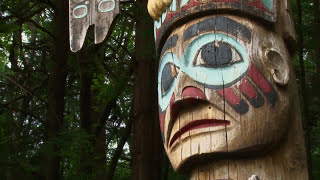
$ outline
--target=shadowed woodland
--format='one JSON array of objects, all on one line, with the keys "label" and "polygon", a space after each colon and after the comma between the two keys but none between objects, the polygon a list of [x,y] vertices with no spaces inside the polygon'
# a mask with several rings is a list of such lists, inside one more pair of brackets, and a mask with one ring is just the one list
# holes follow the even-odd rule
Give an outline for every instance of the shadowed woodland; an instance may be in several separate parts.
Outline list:
[{"label": "shadowed woodland", "polygon": [[[68,7],[68,0],[0,0],[0,179],[115,179],[185,179],[187,178],[174,172],[163,150],[158,117],[157,86],[158,59],[155,52],[153,32],[153,21],[147,11],[147,0],[127,1],[120,1],[120,12],[110,29],[107,37],[102,44],[94,45],[94,29],[90,26],[83,48],[78,53],[72,53],[69,46]],[[320,33],[320,0],[291,0],[292,10],[299,42],[296,46],[297,52],[292,61],[294,65],[299,86],[300,99],[308,158],[310,179],[320,179]]]}]

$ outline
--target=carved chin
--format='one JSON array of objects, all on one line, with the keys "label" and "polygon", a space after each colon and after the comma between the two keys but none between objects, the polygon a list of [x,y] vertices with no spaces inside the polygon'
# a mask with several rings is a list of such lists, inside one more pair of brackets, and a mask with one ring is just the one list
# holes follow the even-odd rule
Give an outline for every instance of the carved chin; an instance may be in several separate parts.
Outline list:
[{"label": "carved chin", "polygon": [[[170,110],[178,111],[173,124],[171,128],[167,126],[164,133],[166,136],[164,144],[168,155],[174,167],[178,169],[191,161],[199,161],[200,164],[203,160],[214,160],[221,157],[234,156],[240,157],[243,156],[255,156],[260,153],[265,153],[275,145],[280,142],[287,130],[282,127],[287,127],[288,120],[287,116],[289,108],[281,107],[276,102],[275,106],[276,110],[266,103],[262,107],[256,108],[249,106],[248,112],[242,115],[238,113],[216,92],[208,90],[208,93],[212,93],[210,101],[200,98],[194,99],[190,96],[177,101],[177,106],[167,111],[166,122],[169,122],[172,116]],[[220,105],[225,105],[224,111]],[[284,102],[282,105],[286,105]]]},{"label": "carved chin", "polygon": [[239,115],[233,112],[231,108],[227,108],[225,113],[217,106],[202,100],[190,103],[181,101],[184,105],[180,105],[183,109],[178,113],[177,118],[164,144],[166,150],[173,167],[177,170],[182,169],[190,163],[194,164],[216,160],[223,157],[227,158],[236,156],[237,158],[256,156],[260,154],[266,153],[279,143],[280,143],[288,129],[283,127],[288,127],[288,121],[287,112],[288,108],[280,108],[276,105],[279,110],[275,111],[267,106],[257,109],[252,108],[244,115]]}]

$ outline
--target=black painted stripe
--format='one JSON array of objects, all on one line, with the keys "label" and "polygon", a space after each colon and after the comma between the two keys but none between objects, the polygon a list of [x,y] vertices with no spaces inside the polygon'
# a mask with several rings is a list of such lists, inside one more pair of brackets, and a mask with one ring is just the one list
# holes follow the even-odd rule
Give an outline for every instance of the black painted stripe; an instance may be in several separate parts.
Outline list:
[{"label": "black painted stripe", "polygon": [[251,32],[248,28],[241,24],[229,18],[225,17],[217,17],[215,18],[210,18],[193,25],[188,28],[184,33],[184,40],[187,40],[201,33],[209,31],[222,31],[226,33],[231,34],[235,36],[239,35],[249,42],[251,41]]},{"label": "black painted stripe", "polygon": [[161,53],[161,57],[165,51],[175,46],[176,46],[177,41],[178,39],[178,35],[176,35],[178,34],[174,35],[167,39],[167,40],[163,47]]},{"label": "black painted stripe", "polygon": [[268,101],[271,105],[273,107],[277,101],[278,97],[278,96],[274,89],[273,88],[274,87],[271,87],[272,89],[271,92],[267,93],[264,93],[264,94]]},{"label": "black painted stripe", "polygon": [[254,108],[258,108],[264,105],[265,101],[262,95],[257,91],[256,90],[257,96],[253,98],[248,97],[244,92],[243,94]]},{"label": "black painted stripe", "polygon": [[241,115],[243,115],[247,113],[249,109],[249,107],[247,103],[242,99],[241,99],[239,104],[235,105],[230,104],[228,101],[227,101],[230,106],[238,113]]},{"label": "black painted stripe", "polygon": [[172,76],[171,64],[170,63],[166,63],[164,67],[161,75],[161,85],[163,90],[163,94],[165,94],[170,87],[175,77]]}]

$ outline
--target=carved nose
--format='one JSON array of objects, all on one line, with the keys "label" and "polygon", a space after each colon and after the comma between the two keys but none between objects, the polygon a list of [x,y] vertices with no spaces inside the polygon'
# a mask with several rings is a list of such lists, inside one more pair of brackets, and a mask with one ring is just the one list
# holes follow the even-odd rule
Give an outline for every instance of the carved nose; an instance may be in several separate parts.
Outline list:
[{"label": "carved nose", "polygon": [[189,86],[184,88],[181,95],[182,99],[170,104],[171,119],[174,121],[175,120],[177,116],[179,111],[184,107],[188,106],[192,106],[201,101],[205,101],[206,99],[205,95],[202,90],[193,86]]}]

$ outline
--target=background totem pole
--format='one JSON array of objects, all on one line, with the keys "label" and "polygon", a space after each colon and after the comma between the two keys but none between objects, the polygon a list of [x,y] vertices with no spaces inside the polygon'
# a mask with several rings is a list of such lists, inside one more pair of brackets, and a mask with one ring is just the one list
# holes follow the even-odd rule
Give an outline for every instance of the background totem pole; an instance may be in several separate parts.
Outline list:
[{"label": "background totem pole", "polygon": [[175,0],[171,1],[159,0],[149,0],[148,9],[150,14],[155,20],[154,30],[157,51],[160,57],[158,80],[158,91],[160,123],[164,146],[173,167],[177,172],[189,174],[192,179],[280,179],[308,179],[307,168],[295,75],[291,63],[291,57],[295,50],[295,43],[296,39],[288,1],[284,0]]},{"label": "background totem pole", "polygon": [[69,0],[69,19],[70,41],[70,47],[73,52],[79,51],[83,45],[87,31],[90,25],[94,25],[95,39],[96,44],[100,43],[104,40],[108,33],[108,31],[114,19],[119,12],[119,0]]}]

